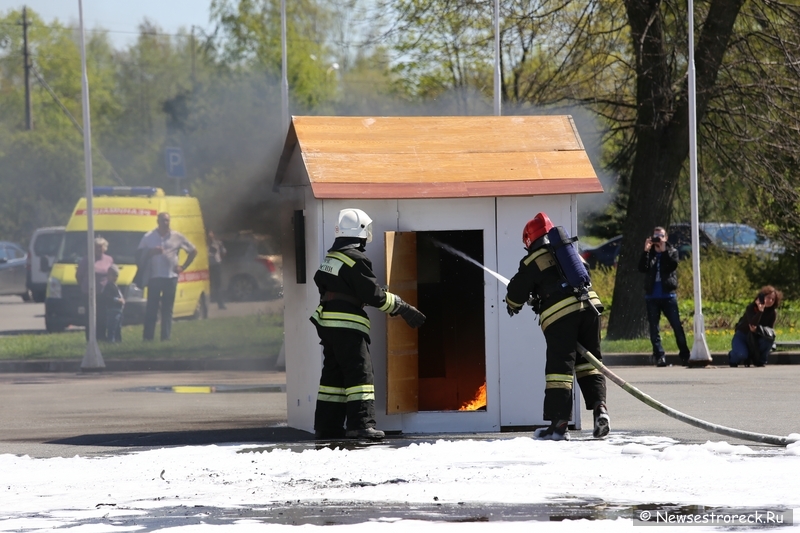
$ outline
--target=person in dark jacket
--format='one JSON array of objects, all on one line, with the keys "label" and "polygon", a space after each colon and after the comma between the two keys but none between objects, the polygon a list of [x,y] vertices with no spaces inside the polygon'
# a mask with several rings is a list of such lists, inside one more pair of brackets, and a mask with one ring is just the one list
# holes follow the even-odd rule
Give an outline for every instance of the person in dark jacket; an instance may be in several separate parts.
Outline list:
[{"label": "person in dark jacket", "polygon": [[667,364],[664,350],[662,345],[659,324],[661,313],[665,316],[674,332],[680,358],[684,366],[688,365],[690,351],[680,319],[677,300],[678,275],[677,270],[679,258],[677,249],[669,244],[667,234],[664,228],[659,226],[654,228],[652,237],[647,237],[638,266],[639,271],[646,274],[644,283],[649,333],[653,351],[653,358],[656,366],[663,367]]},{"label": "person in dark jacket", "polygon": [[539,213],[524,227],[522,239],[528,254],[520,262],[518,271],[508,284],[506,297],[507,311],[512,317],[519,312],[526,302],[532,301],[547,344],[545,374],[544,419],[551,422],[550,427],[537,429],[534,434],[535,438],[546,440],[569,440],[568,426],[573,406],[573,375],[576,377],[585,401],[586,408],[593,411],[594,421],[593,437],[604,438],[610,430],[610,419],[606,405],[606,384],[604,376],[576,350],[578,342],[598,358],[602,359],[600,348],[600,313],[603,305],[594,291],[588,290],[585,299],[566,287],[555,258],[546,245],[547,232],[554,226],[545,213]]},{"label": "person in dark jacket", "polygon": [[369,350],[370,336],[370,320],[363,308],[368,304],[391,316],[400,316],[413,328],[420,327],[426,319],[425,315],[399,297],[380,286],[372,270],[372,264],[365,254],[365,245],[372,241],[372,219],[361,209],[348,208],[340,211],[335,231],[335,240],[315,275],[314,280],[320,292],[320,302],[310,319],[315,326],[323,348],[323,365],[316,405],[314,428],[317,439],[356,438],[379,440],[384,437],[384,432],[376,429],[374,401],[375,396],[373,372]]},{"label": "person in dark jacket", "polygon": [[729,363],[731,367],[736,367],[742,363],[749,367],[751,363],[758,368],[766,365],[768,356],[772,349],[775,339],[774,327],[777,317],[777,309],[783,297],[782,292],[769,285],[761,288],[753,302],[747,306],[743,315],[737,323],[729,354]]}]

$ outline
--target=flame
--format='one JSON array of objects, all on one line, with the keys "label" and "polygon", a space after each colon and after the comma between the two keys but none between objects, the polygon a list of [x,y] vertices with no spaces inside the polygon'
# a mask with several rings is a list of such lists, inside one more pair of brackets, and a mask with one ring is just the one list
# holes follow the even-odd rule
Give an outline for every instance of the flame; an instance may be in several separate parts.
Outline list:
[{"label": "flame", "polygon": [[476,393],[474,398],[463,405],[459,408],[460,411],[479,410],[477,409],[485,408],[487,404],[486,393],[486,383],[483,383]]}]

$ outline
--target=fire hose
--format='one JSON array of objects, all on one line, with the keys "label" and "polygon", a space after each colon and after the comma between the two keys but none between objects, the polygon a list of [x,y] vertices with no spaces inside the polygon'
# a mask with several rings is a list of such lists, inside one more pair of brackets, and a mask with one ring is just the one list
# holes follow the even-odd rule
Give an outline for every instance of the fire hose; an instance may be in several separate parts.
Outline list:
[{"label": "fire hose", "polygon": [[610,370],[589,351],[578,342],[577,351],[581,355],[606,377],[643,403],[673,418],[698,428],[711,432],[735,438],[767,444],[783,446],[791,443],[795,440],[787,436],[780,436],[744,431],[715,424],[690,416],[674,409],[658,401],[641,391],[618,376]]},{"label": "fire hose", "polygon": [[[615,374],[579,343],[577,343],[577,351],[601,373],[631,395],[652,408],[680,421],[704,430],[738,439],[781,446],[785,446],[797,440],[787,436],[780,436],[744,431],[715,424],[696,418],[676,410],[658,401],[644,393]],[[462,252],[448,245],[434,240],[434,244],[455,255],[462,257],[484,270],[506,286],[509,284],[509,279],[493,271]]]}]

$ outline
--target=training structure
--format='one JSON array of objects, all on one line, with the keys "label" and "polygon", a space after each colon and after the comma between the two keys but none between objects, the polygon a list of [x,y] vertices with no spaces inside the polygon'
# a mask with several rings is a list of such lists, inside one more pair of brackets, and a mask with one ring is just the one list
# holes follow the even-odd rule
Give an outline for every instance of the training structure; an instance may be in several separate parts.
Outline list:
[{"label": "training structure", "polygon": [[[545,340],[530,308],[512,318],[506,314],[504,285],[482,269],[443,248],[451,247],[510,279],[525,253],[521,239],[523,226],[540,210],[575,236],[577,224],[577,195],[603,192],[571,116],[445,117],[292,117],[273,188],[280,194],[284,279],[286,383],[288,424],[311,432],[323,352],[309,317],[320,302],[313,276],[332,243],[339,210],[350,206],[365,210],[373,220],[373,240],[366,248],[379,281],[427,315],[427,323],[414,331],[399,317],[392,318],[370,307],[371,352],[375,376],[377,422],[379,429],[409,433],[478,432],[525,429],[543,424]],[[576,384],[573,423],[579,429],[582,404]]]}]

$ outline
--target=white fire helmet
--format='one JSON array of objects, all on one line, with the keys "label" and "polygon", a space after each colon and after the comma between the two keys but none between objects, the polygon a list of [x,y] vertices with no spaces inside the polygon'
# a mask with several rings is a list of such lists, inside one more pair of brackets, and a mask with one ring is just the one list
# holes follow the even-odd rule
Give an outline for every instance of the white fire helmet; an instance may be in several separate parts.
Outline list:
[{"label": "white fire helmet", "polygon": [[335,228],[335,237],[355,237],[365,239],[367,243],[372,242],[372,220],[363,210],[352,208],[347,208],[340,211],[338,218],[338,222]]}]

